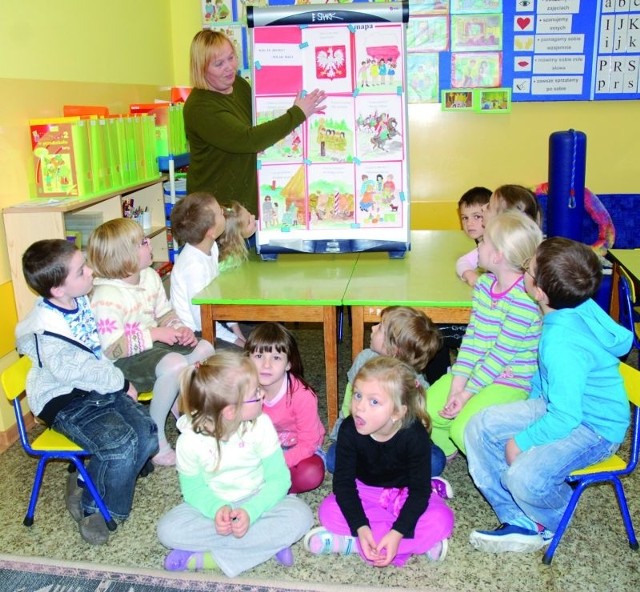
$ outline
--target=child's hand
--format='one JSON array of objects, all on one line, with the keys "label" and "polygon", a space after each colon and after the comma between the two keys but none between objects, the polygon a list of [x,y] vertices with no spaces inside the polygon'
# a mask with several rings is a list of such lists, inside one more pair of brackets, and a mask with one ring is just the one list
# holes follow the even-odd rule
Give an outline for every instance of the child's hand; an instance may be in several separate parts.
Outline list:
[{"label": "child's hand", "polygon": [[390,564],[397,554],[399,544],[403,537],[403,535],[397,531],[392,529],[385,535],[383,537],[377,546],[378,559],[373,564],[378,567],[384,567]]},{"label": "child's hand", "polygon": [[150,329],[150,333],[153,341],[158,341],[169,345],[173,345],[178,343],[178,335],[177,330],[171,327],[167,326],[162,326]]},{"label": "child's hand", "polygon": [[129,388],[126,394],[134,401],[138,401],[138,392],[133,383],[129,383]]},{"label": "child's hand", "polygon": [[438,413],[443,417],[449,419],[455,418],[460,412],[468,400],[471,398],[472,394],[465,390],[455,391],[451,392],[443,409]]},{"label": "child's hand", "polygon": [[220,507],[216,514],[214,520],[216,532],[222,536],[226,536],[232,533],[232,515],[231,517],[232,508],[227,505]]},{"label": "child's hand", "polygon": [[508,465],[511,465],[516,459],[518,455],[522,452],[516,442],[514,438],[510,438],[507,442],[505,446],[505,459]]},{"label": "child's hand", "polygon": [[357,530],[358,538],[363,555],[364,554],[365,558],[374,563],[380,559],[377,549],[377,545],[374,539],[373,535],[369,526],[362,526]]},{"label": "child's hand", "polygon": [[467,270],[462,274],[462,278],[469,286],[474,287],[479,277],[479,274],[474,270]]},{"label": "child's hand", "polygon": [[232,533],[234,537],[239,538],[243,537],[247,532],[250,525],[250,521],[248,513],[243,508],[238,508],[231,511],[231,525]]},{"label": "child's hand", "polygon": [[198,344],[198,340],[194,333],[190,328],[184,326],[176,329],[178,340],[177,342],[181,345],[194,347]]}]

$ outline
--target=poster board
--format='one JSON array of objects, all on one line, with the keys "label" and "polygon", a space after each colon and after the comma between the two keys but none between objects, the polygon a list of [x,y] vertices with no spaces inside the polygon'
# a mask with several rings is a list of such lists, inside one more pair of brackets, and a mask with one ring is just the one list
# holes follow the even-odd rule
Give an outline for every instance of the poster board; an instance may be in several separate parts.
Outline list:
[{"label": "poster board", "polygon": [[258,155],[259,225],[256,237],[256,249],[264,259],[282,252],[335,253],[369,251],[388,251],[390,256],[401,257],[409,247],[409,183],[404,37],[408,12],[406,3],[326,6],[248,7],[247,18],[250,34],[254,121],[258,125],[282,114],[292,105],[298,92],[319,88],[327,93],[324,112],[313,115],[285,138]]}]

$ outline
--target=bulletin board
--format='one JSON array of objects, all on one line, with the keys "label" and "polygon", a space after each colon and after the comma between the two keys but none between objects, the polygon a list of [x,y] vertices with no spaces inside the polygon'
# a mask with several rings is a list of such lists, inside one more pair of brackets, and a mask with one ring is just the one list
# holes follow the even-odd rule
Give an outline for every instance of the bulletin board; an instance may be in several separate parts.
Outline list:
[{"label": "bulletin board", "polygon": [[361,4],[326,7],[307,6],[248,8],[254,107],[254,124],[258,125],[282,114],[291,107],[299,90],[322,89],[327,95],[324,112],[313,115],[285,138],[258,155],[259,227],[256,236],[257,250],[264,258],[283,251],[328,252],[388,251],[391,256],[400,257],[409,247],[409,204],[407,126],[404,55],[404,20],[409,16],[401,4]]},{"label": "bulletin board", "polygon": [[[408,103],[440,102],[444,91],[451,89],[507,89],[513,102],[592,100],[640,100],[640,0],[409,0],[405,0],[410,16],[406,26],[406,74]],[[250,64],[246,15],[248,6],[293,6],[297,0],[202,0],[203,26],[222,29],[234,39],[248,79]],[[343,8],[346,4],[324,4],[332,0],[305,0],[310,3]],[[352,0],[355,5],[367,0]]]}]

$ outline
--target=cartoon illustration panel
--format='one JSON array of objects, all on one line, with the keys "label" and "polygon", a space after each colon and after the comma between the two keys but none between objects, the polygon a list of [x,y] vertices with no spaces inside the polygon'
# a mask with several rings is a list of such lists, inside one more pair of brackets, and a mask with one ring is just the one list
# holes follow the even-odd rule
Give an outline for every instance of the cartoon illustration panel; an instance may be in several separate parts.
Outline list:
[{"label": "cartoon illustration panel", "polygon": [[387,161],[386,162],[364,163],[356,167],[356,175],[359,182],[356,212],[356,222],[363,227],[402,227],[404,214],[403,202],[404,193],[402,167],[402,163]]},{"label": "cartoon illustration panel", "polygon": [[437,102],[439,99],[438,93],[439,83],[439,58],[438,54],[432,53],[409,53],[407,56],[407,97],[409,103],[432,102]]},{"label": "cartoon illustration panel", "polygon": [[274,164],[261,166],[258,171],[260,216],[260,231],[270,230],[286,232],[295,229],[305,229],[307,217],[306,200],[306,182],[305,169],[304,165],[288,164]]},{"label": "cartoon illustration panel", "polygon": [[212,25],[226,23],[230,23],[237,20],[237,15],[234,11],[234,6],[232,0],[201,0],[202,10],[202,24],[203,28],[208,28]]},{"label": "cartoon illustration panel", "polygon": [[396,25],[357,25],[355,33],[356,84],[359,93],[397,93],[399,86],[402,90],[403,71],[403,38],[402,29]]},{"label": "cartoon illustration panel", "polygon": [[346,164],[313,164],[308,167],[308,194],[309,228],[313,230],[331,228],[351,228],[354,222],[354,170],[352,165]]},{"label": "cartoon illustration panel", "polygon": [[361,95],[356,98],[356,151],[358,160],[402,160],[404,155],[404,111],[401,97],[396,95]]},{"label": "cartoon illustration panel", "polygon": [[253,41],[254,91],[256,95],[271,95],[296,94],[303,88],[303,53],[300,49],[301,37],[301,28],[293,27],[261,27],[253,29]]},{"label": "cartoon illustration panel", "polygon": [[[302,163],[303,158],[304,140],[304,125],[300,125],[281,140],[259,153],[258,158],[262,163],[277,162],[283,163],[287,162],[291,163],[295,162]],[[259,125],[275,118],[286,112],[292,106],[294,99],[293,95],[288,97],[256,97],[255,102],[256,124]]]},{"label": "cartoon illustration panel", "polygon": [[355,131],[354,98],[345,96],[330,96],[325,100],[326,108],[323,114],[312,115],[308,120],[307,149],[307,158],[313,162],[353,162],[355,151]]},{"label": "cartoon illustration panel", "polygon": [[352,93],[353,89],[351,34],[348,27],[343,26],[322,26],[302,29],[303,44],[301,53],[304,61],[304,88],[308,91],[318,88],[329,94]]}]

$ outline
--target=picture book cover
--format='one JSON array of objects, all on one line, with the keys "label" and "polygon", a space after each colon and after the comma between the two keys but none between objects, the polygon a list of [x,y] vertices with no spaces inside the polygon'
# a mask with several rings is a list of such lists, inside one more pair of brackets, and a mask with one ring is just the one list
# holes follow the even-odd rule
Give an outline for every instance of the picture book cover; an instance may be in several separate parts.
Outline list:
[{"label": "picture book cover", "polygon": [[337,164],[313,164],[308,167],[308,194],[309,230],[315,230],[345,228],[350,228],[354,225],[355,198],[353,190],[354,184],[354,170],[352,165],[335,163]]},{"label": "picture book cover", "polygon": [[342,26],[314,26],[302,29],[302,37],[301,52],[303,59],[303,88],[309,91],[317,88],[329,94],[352,93],[354,88],[353,81],[351,35],[349,28]]},{"label": "picture book cover", "polygon": [[302,30],[298,27],[261,27],[253,30],[253,59],[254,75],[253,86],[255,96],[276,95],[281,95],[285,94],[294,96],[303,89],[303,52],[300,48],[302,41]]},{"label": "picture book cover", "polygon": [[[287,135],[287,136],[258,154],[258,159],[263,163],[290,163],[295,162],[302,163],[304,156],[304,127],[302,124]],[[268,122],[284,114],[291,106],[292,106],[295,96],[287,96],[285,97],[256,97],[255,102],[255,121],[256,125]]]},{"label": "picture book cover", "polygon": [[405,199],[403,181],[402,162],[387,161],[385,162],[363,163],[355,167],[355,173],[359,182],[356,213],[356,221],[358,225],[365,227],[402,227],[404,223],[404,212],[403,203]]},{"label": "picture book cover", "polygon": [[322,162],[353,162],[355,154],[355,132],[354,99],[350,96],[329,96],[325,102],[326,106],[323,113],[313,115],[307,120],[308,134],[307,158],[313,163]]},{"label": "picture book cover", "polygon": [[404,110],[402,97],[395,95],[360,95],[355,98],[357,130],[356,154],[359,161],[374,160],[402,160],[404,156]]},{"label": "picture book cover", "polygon": [[259,216],[259,228],[263,231],[268,230],[280,232],[289,232],[295,229],[306,230],[308,221],[307,202],[306,174],[304,165],[288,164],[273,164],[269,165],[262,165],[258,170],[259,200],[260,211]]},{"label": "picture book cover", "polygon": [[367,24],[355,29],[354,37],[355,53],[355,67],[356,83],[358,94],[402,93],[404,76],[403,69],[404,53],[403,30],[396,25],[381,25]]}]

